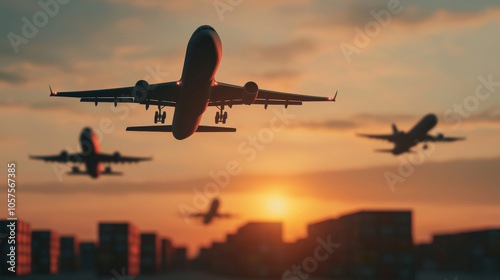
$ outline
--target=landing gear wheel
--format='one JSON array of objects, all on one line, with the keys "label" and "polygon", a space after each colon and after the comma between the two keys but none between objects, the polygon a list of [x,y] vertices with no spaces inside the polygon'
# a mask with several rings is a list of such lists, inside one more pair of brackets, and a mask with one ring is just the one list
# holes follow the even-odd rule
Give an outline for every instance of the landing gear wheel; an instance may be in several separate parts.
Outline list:
[{"label": "landing gear wheel", "polygon": [[161,124],[165,123],[166,116],[166,112],[164,111],[162,115],[161,123],[163,123]]},{"label": "landing gear wheel", "polygon": [[426,143],[423,147],[423,148],[425,151],[428,147]]},{"label": "landing gear wheel", "polygon": [[224,112],[224,113],[221,118],[222,118],[222,123],[225,124],[227,119],[227,112]]},{"label": "landing gear wheel", "polygon": [[220,113],[218,112],[216,112],[215,119],[215,123],[218,124],[220,119]]},{"label": "landing gear wheel", "polygon": [[158,122],[158,118],[159,116],[158,112],[155,112],[154,123],[156,124]]}]

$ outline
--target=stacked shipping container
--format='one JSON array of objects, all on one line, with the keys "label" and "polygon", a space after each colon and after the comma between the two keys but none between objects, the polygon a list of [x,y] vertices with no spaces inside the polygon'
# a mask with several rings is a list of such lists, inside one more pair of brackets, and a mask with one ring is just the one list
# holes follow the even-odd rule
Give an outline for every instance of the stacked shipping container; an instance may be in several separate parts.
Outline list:
[{"label": "stacked shipping container", "polygon": [[127,275],[138,275],[140,268],[140,237],[138,229],[134,225],[127,223],[99,223],[99,244],[97,261],[98,265],[98,274],[103,275],[123,275],[124,272]]},{"label": "stacked shipping container", "polygon": [[32,273],[38,273],[55,274],[59,272],[58,266],[58,262],[60,253],[60,239],[58,234],[52,231],[32,231]]}]

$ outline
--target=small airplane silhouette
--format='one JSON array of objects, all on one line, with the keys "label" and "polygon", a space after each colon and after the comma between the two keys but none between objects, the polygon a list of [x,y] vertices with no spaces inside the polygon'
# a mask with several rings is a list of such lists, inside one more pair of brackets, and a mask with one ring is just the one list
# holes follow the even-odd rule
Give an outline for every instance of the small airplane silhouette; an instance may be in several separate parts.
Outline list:
[{"label": "small airplane silhouette", "polygon": [[218,213],[218,209],[220,205],[220,202],[218,198],[214,198],[207,213],[192,213],[188,215],[191,217],[197,217],[202,218],[203,224],[207,225],[211,223],[212,222],[214,218],[232,218],[235,216],[231,214],[222,214]]},{"label": "small airplane silhouette", "polygon": [[[93,129],[86,127],[88,128],[84,128],[80,136],[80,144],[82,149],[82,153],[69,154],[67,151],[63,150],[59,155],[47,156],[30,156],[31,159],[43,160],[47,162],[71,162],[75,164],[85,164],[86,168],[86,171],[80,171],[78,167],[74,166],[68,175],[89,175],[93,178],[97,178],[101,175],[122,175],[122,173],[112,171],[109,165],[113,163],[131,163],[133,162],[148,161],[152,159],[149,157],[135,157],[121,156],[119,152],[115,152],[114,154],[105,154],[100,152],[100,146],[96,134],[91,130]],[[109,164],[102,173],[101,169],[101,163]]]},{"label": "small airplane silhouette", "polygon": [[[375,151],[382,152],[387,152],[395,155],[399,155],[406,152],[410,152],[410,149],[421,142],[451,142],[466,139],[459,137],[445,137],[441,133],[436,136],[429,135],[428,133],[437,123],[437,117],[433,114],[429,114],[425,116],[407,133],[398,130],[395,124],[392,125],[393,130],[393,134],[385,135],[358,134],[358,136],[376,139],[386,140],[395,143],[395,147],[392,149],[380,149]],[[423,148],[427,150],[427,144],[424,144]]]}]

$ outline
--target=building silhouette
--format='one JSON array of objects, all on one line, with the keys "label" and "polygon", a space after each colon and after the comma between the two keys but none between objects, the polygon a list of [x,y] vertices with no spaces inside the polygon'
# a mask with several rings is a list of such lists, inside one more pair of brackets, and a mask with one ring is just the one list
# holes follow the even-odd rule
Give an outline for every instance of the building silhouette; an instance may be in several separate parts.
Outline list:
[{"label": "building silhouette", "polygon": [[210,248],[202,248],[197,258],[192,262],[198,268],[221,274],[244,277],[260,278],[279,277],[285,279],[304,279],[312,275],[329,278],[340,279],[344,278],[355,279],[389,279],[412,280],[415,276],[412,230],[412,211],[362,211],[308,225],[308,236],[293,243],[285,243],[282,239],[282,223],[251,222],[243,226],[234,234],[228,234],[225,242],[213,242]]},{"label": "building silhouette", "polygon": [[77,238],[72,236],[66,236],[60,238],[60,249],[59,268],[60,272],[77,272],[80,268],[80,244]]},{"label": "building silhouette", "polygon": [[161,271],[163,272],[167,272],[171,270],[172,270],[172,263],[174,251],[174,248],[172,243],[169,239],[165,238],[164,238],[162,239],[161,240]]},{"label": "building silhouette", "polygon": [[85,271],[96,271],[97,267],[96,256],[97,252],[97,248],[95,243],[93,242],[81,242],[80,245],[80,270]]},{"label": "building silhouette", "polygon": [[97,257],[98,275],[112,275],[116,274],[123,275],[123,273],[127,275],[138,275],[140,271],[140,235],[138,229],[133,225],[129,223],[99,223],[99,244]]},{"label": "building silhouette", "polygon": [[500,229],[487,229],[483,230],[463,232],[450,234],[442,234],[434,235],[432,243],[418,245],[416,253],[418,257],[418,268],[422,270],[452,271],[455,272],[480,273],[500,273]]},{"label": "building silhouette", "polygon": [[140,270],[140,274],[157,274],[161,272],[161,261],[162,259],[161,240],[156,233],[142,233],[141,236]]},{"label": "building silhouette", "polygon": [[235,234],[228,234],[225,243],[214,242],[210,248],[202,248],[198,257],[193,263],[196,267],[216,273],[234,276],[247,277],[273,277],[280,276],[285,266],[285,245],[282,240],[282,224],[273,222],[251,222],[238,229]]},{"label": "building silhouette", "polygon": [[53,231],[47,230],[41,231],[32,231],[32,240],[31,244],[32,248],[32,263],[31,269],[33,274],[56,274],[59,272],[59,268],[58,263],[59,263],[60,247],[60,239],[59,234]]}]

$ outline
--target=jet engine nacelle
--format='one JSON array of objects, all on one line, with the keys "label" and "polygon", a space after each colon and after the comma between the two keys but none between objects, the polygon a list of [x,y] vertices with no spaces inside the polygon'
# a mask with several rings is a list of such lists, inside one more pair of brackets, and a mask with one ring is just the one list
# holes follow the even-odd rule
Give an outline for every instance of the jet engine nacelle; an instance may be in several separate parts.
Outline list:
[{"label": "jet engine nacelle", "polygon": [[249,105],[253,104],[257,98],[258,94],[258,90],[259,90],[258,86],[255,82],[251,81],[250,81],[246,83],[243,88],[244,91],[242,95],[242,100],[244,104]]},{"label": "jet engine nacelle", "polygon": [[66,150],[62,150],[64,151],[61,151],[60,156],[65,159],[67,159],[68,155],[68,152]]},{"label": "jet engine nacelle", "polygon": [[115,152],[113,155],[113,158],[114,162],[118,162],[118,160],[119,160],[121,155],[120,154],[119,152]]},{"label": "jet engine nacelle", "polygon": [[133,92],[134,97],[137,101],[141,102],[145,100],[147,96],[149,88],[149,85],[147,81],[143,80],[140,80],[135,84]]}]

